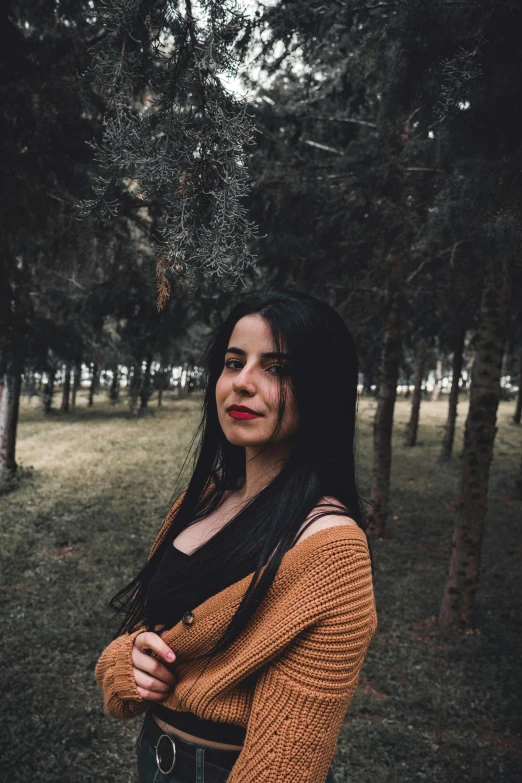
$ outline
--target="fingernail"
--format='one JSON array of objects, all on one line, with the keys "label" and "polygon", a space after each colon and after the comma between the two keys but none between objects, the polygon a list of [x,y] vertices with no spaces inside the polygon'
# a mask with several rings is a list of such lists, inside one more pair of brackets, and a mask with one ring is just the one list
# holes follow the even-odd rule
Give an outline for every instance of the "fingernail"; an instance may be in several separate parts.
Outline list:
[{"label": "fingernail", "polygon": [[169,660],[173,661],[175,659],[175,655],[171,652],[167,654],[168,661]]}]

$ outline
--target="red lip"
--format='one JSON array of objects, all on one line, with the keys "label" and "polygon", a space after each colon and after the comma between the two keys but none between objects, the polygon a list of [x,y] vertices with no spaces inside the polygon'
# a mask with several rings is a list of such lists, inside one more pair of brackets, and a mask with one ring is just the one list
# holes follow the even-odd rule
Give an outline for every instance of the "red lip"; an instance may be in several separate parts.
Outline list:
[{"label": "red lip", "polygon": [[240,419],[250,419],[257,418],[262,415],[245,406],[239,405],[231,405],[227,410],[228,414],[233,418]]}]

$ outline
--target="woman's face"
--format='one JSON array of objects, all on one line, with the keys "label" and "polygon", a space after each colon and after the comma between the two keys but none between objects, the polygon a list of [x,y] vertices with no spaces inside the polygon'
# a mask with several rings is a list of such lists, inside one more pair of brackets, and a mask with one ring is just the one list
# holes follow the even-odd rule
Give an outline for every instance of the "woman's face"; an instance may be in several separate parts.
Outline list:
[{"label": "woman's face", "polygon": [[[253,448],[261,447],[269,441],[277,425],[281,375],[288,375],[288,359],[284,354],[276,354],[270,327],[261,315],[250,315],[242,318],[237,322],[232,332],[224,359],[224,366],[216,386],[216,399],[219,422],[228,441],[235,445]],[[298,414],[290,383],[288,381],[282,425],[273,444],[290,443],[298,427]]]}]

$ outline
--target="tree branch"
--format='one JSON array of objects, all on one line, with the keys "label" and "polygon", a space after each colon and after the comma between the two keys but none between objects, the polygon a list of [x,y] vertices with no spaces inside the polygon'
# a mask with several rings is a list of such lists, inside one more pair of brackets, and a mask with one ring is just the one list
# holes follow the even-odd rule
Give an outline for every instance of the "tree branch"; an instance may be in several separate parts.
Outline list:
[{"label": "tree branch", "polygon": [[421,271],[424,266],[428,263],[429,259],[425,259],[406,279],[406,284],[410,283],[415,277]]},{"label": "tree branch", "polygon": [[437,257],[439,258],[446,254],[450,253],[450,265],[453,266],[456,252],[457,248],[461,245],[469,241],[472,241],[476,235],[476,233],[474,233],[460,240],[459,240],[438,253]]},{"label": "tree branch", "polygon": [[[377,10],[383,8],[396,8],[405,4],[402,2],[380,2],[370,5],[362,5],[351,8],[345,3],[341,4],[346,10],[354,12],[367,10],[368,11]],[[439,4],[448,7],[476,7],[477,4],[475,0],[445,0]]]},{"label": "tree branch", "polygon": [[351,118],[341,118],[321,116],[297,115],[297,119],[305,119],[329,122],[347,123],[352,124],[356,124],[373,128],[377,127],[376,123],[368,121]]},{"label": "tree branch", "polygon": [[432,172],[441,173],[445,173],[444,169],[425,167],[404,167],[404,171],[414,172],[415,171]]},{"label": "tree branch", "polygon": [[304,143],[319,149],[337,154],[343,156],[344,152],[335,148],[326,145],[310,140],[304,139],[303,142]]}]

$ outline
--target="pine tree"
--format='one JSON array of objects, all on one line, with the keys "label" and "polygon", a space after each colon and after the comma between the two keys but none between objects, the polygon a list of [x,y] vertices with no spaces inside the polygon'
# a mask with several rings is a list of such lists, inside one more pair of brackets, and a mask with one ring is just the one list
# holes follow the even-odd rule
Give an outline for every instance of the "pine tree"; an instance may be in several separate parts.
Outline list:
[{"label": "pine tree", "polygon": [[227,89],[223,80],[235,76],[242,57],[234,43],[247,21],[235,0],[187,0],[179,4],[149,0],[108,0],[94,9],[93,17],[104,26],[104,36],[93,46],[94,66],[88,76],[109,104],[102,143],[95,145],[100,174],[95,183],[96,198],[84,202],[85,211],[114,214],[121,194],[129,195],[149,209],[159,204],[159,217],[153,243],[157,256],[160,308],[170,296],[169,271],[195,286],[207,280],[225,285],[237,282],[253,262],[250,246],[256,234],[242,201],[248,190],[247,160],[253,139],[253,127],[246,102]]}]

